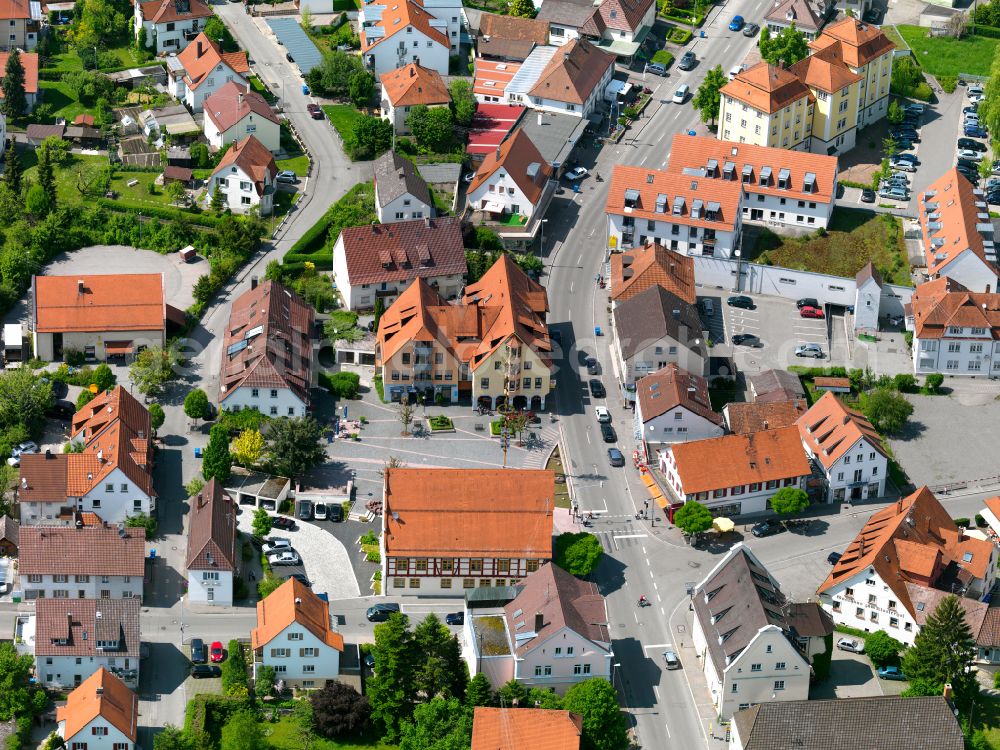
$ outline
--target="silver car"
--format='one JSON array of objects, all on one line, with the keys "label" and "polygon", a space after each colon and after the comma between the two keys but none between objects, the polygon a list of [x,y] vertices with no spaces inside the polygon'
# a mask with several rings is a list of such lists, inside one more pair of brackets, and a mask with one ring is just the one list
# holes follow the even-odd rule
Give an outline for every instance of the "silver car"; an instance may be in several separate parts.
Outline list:
[{"label": "silver car", "polygon": [[819,344],[812,343],[808,343],[797,346],[795,350],[795,356],[800,357],[808,357],[820,359],[824,357],[823,350]]},{"label": "silver car", "polygon": [[860,641],[856,639],[842,638],[837,641],[837,649],[847,651],[858,654],[864,654],[864,644]]},{"label": "silver car", "polygon": [[681,664],[677,655],[673,650],[665,650],[663,656],[665,665],[668,670],[681,669]]},{"label": "silver car", "polygon": [[268,562],[272,567],[281,566],[289,566],[301,564],[301,559],[296,551],[289,549],[284,550],[268,554],[266,558]]}]

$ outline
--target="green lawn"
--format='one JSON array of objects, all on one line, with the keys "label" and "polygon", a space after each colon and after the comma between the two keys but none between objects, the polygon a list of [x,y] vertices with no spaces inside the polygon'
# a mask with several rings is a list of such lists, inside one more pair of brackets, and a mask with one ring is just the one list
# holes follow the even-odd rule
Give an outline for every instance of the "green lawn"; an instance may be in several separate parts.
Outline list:
[{"label": "green lawn", "polygon": [[[156,194],[150,194],[149,187],[160,176],[161,172],[122,172],[115,175],[111,182],[111,189],[118,194],[119,198],[131,205],[146,205],[158,207],[166,207],[170,205],[168,197],[165,193],[162,186],[156,186]],[[131,186],[127,183],[138,180],[137,185]]]},{"label": "green lawn", "polygon": [[[109,163],[106,156],[99,156],[72,154],[66,166],[55,170],[56,187],[58,200],[65,204],[78,204],[82,202],[83,198],[76,186],[77,182],[77,175],[76,171],[81,165],[92,164],[106,165]],[[28,151],[20,150],[21,163],[25,168],[24,176],[33,182],[37,179],[37,161],[33,150]]]},{"label": "green lawn", "polygon": [[279,170],[290,170],[300,177],[305,177],[308,171],[309,163],[309,158],[304,154],[291,157],[286,159],[276,160],[276,165]]},{"label": "green lawn", "polygon": [[249,82],[254,91],[261,94],[269,104],[273,104],[277,99],[257,76],[251,76]]},{"label": "green lawn", "polygon": [[353,129],[355,122],[363,116],[357,109],[350,105],[324,105],[323,109],[330,121],[337,131],[341,138],[345,143],[354,141]]},{"label": "green lawn", "polygon": [[888,283],[909,284],[909,270],[902,230],[898,218],[885,214],[874,214],[868,211],[838,207],[834,210],[829,229],[823,237],[818,233],[798,238],[780,237],[765,229],[758,237],[755,253],[757,262],[788,268],[852,278],[871,260]]},{"label": "green lawn", "polygon": [[900,35],[895,26],[889,25],[881,26],[881,29],[886,36],[900,49],[905,49],[906,45],[903,39]]},{"label": "green lawn", "polygon": [[70,88],[61,81],[47,81],[43,80],[38,83],[43,93],[41,100],[53,107],[53,116],[63,118],[71,122],[77,115],[89,111],[87,107],[79,102]]},{"label": "green lawn", "polygon": [[994,696],[982,694],[976,703],[973,719],[974,728],[984,730],[990,746],[996,750],[1000,750],[1000,696]]},{"label": "green lawn", "polygon": [[896,28],[911,48],[918,63],[931,75],[958,75],[964,73],[972,75],[988,76],[997,46],[1000,40],[970,35],[959,40],[949,37],[928,37],[928,29],[917,26],[900,25]]},{"label": "green lawn", "polygon": [[[292,718],[286,716],[276,723],[263,725],[265,732],[270,732],[267,738],[270,744],[277,750],[301,750],[302,744],[298,736]],[[395,750],[395,746],[382,744],[376,741],[357,743],[342,743],[318,737],[310,742],[310,750]]]}]

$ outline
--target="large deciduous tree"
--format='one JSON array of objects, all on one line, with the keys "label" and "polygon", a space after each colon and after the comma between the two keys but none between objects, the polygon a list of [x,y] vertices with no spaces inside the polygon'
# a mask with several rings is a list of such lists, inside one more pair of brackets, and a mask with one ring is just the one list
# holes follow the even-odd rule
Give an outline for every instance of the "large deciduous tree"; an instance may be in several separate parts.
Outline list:
[{"label": "large deciduous tree", "polygon": [[603,549],[597,537],[587,532],[565,532],[556,537],[554,548],[554,563],[573,575],[578,576],[586,576],[593,572],[599,564],[603,553]]},{"label": "large deciduous tree", "polygon": [[209,401],[206,393],[202,390],[197,388],[192,390],[186,395],[183,406],[185,415],[192,419],[206,419],[209,413]]},{"label": "large deciduous tree", "polygon": [[174,376],[174,369],[177,363],[176,355],[170,350],[157,346],[153,346],[139,352],[129,369],[129,377],[137,389],[146,396],[153,397],[157,396],[162,392],[163,388]]},{"label": "large deciduous tree", "polygon": [[694,535],[708,530],[712,526],[713,518],[711,512],[703,505],[695,501],[688,501],[674,513],[673,521],[675,525],[687,534]]},{"label": "large deciduous tree", "polygon": [[722,69],[721,64],[709,70],[701,84],[698,88],[692,101],[692,106],[700,112],[701,121],[713,125],[719,116],[720,106],[720,90],[728,83],[728,79]]},{"label": "large deciduous tree", "polygon": [[292,418],[284,417],[270,421],[268,426],[266,438],[268,458],[273,468],[283,475],[298,479],[327,458],[322,440],[322,430],[314,418],[307,416]]},{"label": "large deciduous tree", "polygon": [[470,747],[472,732],[472,711],[458,700],[436,697],[417,706],[412,719],[402,724],[399,750],[466,750]]},{"label": "large deciduous tree", "polygon": [[789,27],[784,28],[775,36],[761,34],[759,46],[762,59],[773,65],[779,65],[790,66],[809,55],[808,43],[803,33],[797,30],[793,22]]},{"label": "large deciduous tree", "polygon": [[774,512],[783,515],[790,515],[802,512],[810,506],[808,495],[804,490],[794,487],[785,487],[778,490],[771,498],[770,502]]},{"label": "large deciduous tree", "polygon": [[321,735],[330,739],[339,739],[359,734],[367,729],[371,715],[371,708],[367,697],[360,695],[354,687],[338,681],[332,681],[321,689],[310,694],[309,698],[313,708],[313,722],[317,732]]},{"label": "large deciduous tree", "polygon": [[211,428],[209,443],[203,455],[202,473],[206,481],[215,478],[220,482],[225,483],[231,474],[232,458],[229,448],[229,437],[228,432],[222,424],[216,424]]},{"label": "large deciduous tree", "polygon": [[220,745],[222,750],[267,750],[269,746],[263,731],[263,726],[256,716],[249,710],[242,710],[233,714],[222,728]]},{"label": "large deciduous tree", "polygon": [[593,678],[577,684],[568,690],[563,700],[563,709],[579,714],[583,720],[583,747],[587,750],[618,750],[628,746],[626,718],[619,706],[616,691],[606,679]]},{"label": "large deciduous tree", "polygon": [[913,405],[901,394],[894,390],[887,388],[878,388],[862,396],[863,412],[881,433],[892,434],[898,433],[902,428],[913,410]]}]

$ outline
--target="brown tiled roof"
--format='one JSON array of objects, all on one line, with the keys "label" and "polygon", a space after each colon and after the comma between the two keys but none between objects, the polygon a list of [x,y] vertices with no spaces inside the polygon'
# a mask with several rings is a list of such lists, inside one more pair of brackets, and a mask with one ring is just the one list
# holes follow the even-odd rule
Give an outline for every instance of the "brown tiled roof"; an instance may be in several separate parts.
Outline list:
[{"label": "brown tiled roof", "polygon": [[421,66],[414,62],[380,76],[383,93],[394,107],[424,105],[428,106],[449,104],[451,100],[449,92],[440,74],[435,70]]},{"label": "brown tiled roof", "polygon": [[919,339],[933,339],[944,338],[949,327],[974,328],[984,328],[985,332],[973,340],[1000,340],[1000,293],[970,292],[958,282],[946,277],[940,278],[918,285],[911,300],[915,336]]},{"label": "brown tiled roof", "polygon": [[500,62],[476,58],[475,67],[474,94],[488,96],[503,96],[506,87],[520,68],[520,64],[513,62]]},{"label": "brown tiled roof", "polygon": [[278,172],[273,155],[255,136],[251,135],[242,140],[234,142],[222,158],[213,172],[213,176],[218,174],[232,166],[237,166],[253,180],[258,197],[263,195],[268,183],[272,183]]},{"label": "brown tiled roof", "polygon": [[826,612],[818,602],[807,602],[797,603],[791,602],[786,605],[784,612],[785,620],[791,630],[797,635],[803,637],[824,637],[833,633],[835,629],[835,624],[830,614]]},{"label": "brown tiled roof", "polygon": [[402,196],[409,194],[422,203],[432,206],[431,195],[426,183],[410,160],[391,150],[385,152],[374,161],[373,170],[378,202],[382,208]]},{"label": "brown tiled roof", "polygon": [[474,709],[471,750],[579,750],[582,736],[582,717],[568,711],[531,708],[497,708],[480,706]]},{"label": "brown tiled roof", "polygon": [[[516,639],[515,658],[520,658],[542,646],[551,638],[561,635],[566,628],[591,641],[599,649],[609,653],[611,644],[610,626],[606,604],[596,584],[580,580],[552,563],[547,563],[521,581],[519,594],[504,607],[508,631]],[[540,613],[543,623],[541,629],[536,629],[536,618]],[[536,633],[531,639],[523,636],[528,633]]]},{"label": "brown tiled roof", "polygon": [[223,489],[222,484],[213,477],[198,494],[189,499],[189,528],[186,561],[186,569],[193,570],[235,571],[238,566],[236,543],[237,508],[233,500]]},{"label": "brown tiled roof", "polygon": [[366,225],[343,228],[338,241],[343,243],[349,283],[355,285],[402,281],[439,276],[466,274],[467,267],[460,221],[455,216],[398,222],[384,225]]},{"label": "brown tiled roof", "polygon": [[661,286],[690,304],[696,304],[694,258],[671,250],[658,243],[650,242],[644,246],[613,254],[610,260],[611,282],[610,295],[612,300],[623,302],[652,286]]},{"label": "brown tiled roof", "polygon": [[[38,82],[39,80],[39,58],[38,53],[20,51],[20,58],[24,72],[24,90],[26,94],[37,94],[39,90]],[[6,52],[0,52],[0,81],[4,79],[8,58],[10,53]],[[0,99],[4,98],[1,90],[0,92]]]},{"label": "brown tiled roof", "polygon": [[137,735],[138,700],[136,695],[120,680],[102,666],[69,694],[66,705],[57,709],[57,722],[65,723],[62,735],[68,744],[96,718],[101,717],[121,732],[134,743]]},{"label": "brown tiled roof", "polygon": [[784,370],[769,369],[750,377],[751,386],[756,402],[786,401],[805,397],[805,392],[797,375]]},{"label": "brown tiled roof", "polygon": [[712,410],[708,390],[708,381],[703,377],[689,372],[681,368],[675,363],[670,363],[666,367],[644,376],[636,384],[636,396],[643,419],[647,421],[666,413],[678,407],[682,407],[695,414],[717,425],[723,425],[723,417]]},{"label": "brown tiled roof", "polygon": [[684,493],[689,494],[770,481],[810,476],[811,470],[796,427],[787,427],[744,435],[730,435],[685,443],[672,444],[671,448]]},{"label": "brown tiled roof", "polygon": [[262,95],[247,87],[242,87],[234,81],[230,81],[206,98],[203,105],[205,116],[212,120],[220,132],[227,131],[251,113],[276,124],[280,123],[277,116]]},{"label": "brown tiled roof", "polygon": [[983,237],[977,228],[977,223],[989,223],[988,208],[984,200],[975,194],[973,184],[952,167],[920,194],[918,213],[921,226],[928,275],[935,276],[943,272],[948,264],[967,251],[971,251],[996,272],[996,262],[987,261]]},{"label": "brown tiled roof", "polygon": [[826,391],[797,422],[802,441],[821,464],[829,470],[849,451],[861,441],[866,442],[868,448],[886,456],[879,435],[869,420],[861,413],[848,407],[831,391]]},{"label": "brown tiled roof", "polygon": [[208,78],[210,73],[221,63],[227,66],[235,73],[245,77],[250,71],[245,52],[223,53],[217,42],[209,38],[202,32],[176,56],[186,73],[185,84],[192,90],[196,89]]},{"label": "brown tiled roof", "polygon": [[145,531],[142,527],[124,529],[122,537],[116,527],[83,527],[25,526],[20,529],[19,568],[20,575],[52,575],[56,574],[134,576],[141,578],[145,570]]},{"label": "brown tiled roof", "polygon": [[0,19],[4,20],[31,19],[30,5],[28,0],[0,0]]},{"label": "brown tiled roof", "polygon": [[806,84],[790,71],[763,61],[738,74],[721,89],[720,93],[748,105],[756,110],[771,114],[803,98],[813,101],[814,97]]},{"label": "brown tiled roof", "polygon": [[257,627],[251,631],[251,642],[254,649],[261,648],[269,643],[293,623],[299,623],[325,644],[342,652],[344,648],[344,641],[342,636],[331,627],[329,604],[296,579],[290,578],[265,598],[257,603]]},{"label": "brown tiled roof", "polygon": [[926,486],[872,515],[817,591],[822,593],[873,566],[884,583],[890,587],[906,610],[915,617],[917,611],[905,584],[909,582],[923,583],[951,564],[977,579],[985,579],[993,551],[992,543],[963,535],[943,507]]},{"label": "brown tiled roof", "polygon": [[[642,167],[616,164],[613,171],[606,201],[606,212],[618,215],[628,214],[638,220],[667,221],[677,224],[729,231],[735,227],[742,193],[741,184],[710,178],[698,178],[666,171],[649,169]],[[639,194],[634,206],[626,212],[626,191],[635,191]],[[717,203],[719,207],[714,220],[705,219],[707,208],[709,203]],[[678,198],[683,199],[684,205],[681,214],[672,213],[673,203]],[[697,201],[702,204],[701,215],[698,219],[691,216],[693,204]],[[665,210],[657,212],[657,201],[662,196],[665,201]]]},{"label": "brown tiled roof", "polygon": [[524,41],[530,41],[537,45],[544,45],[548,44],[549,28],[549,23],[543,20],[525,18],[484,12],[480,15],[479,30],[480,37],[500,38],[509,40]]},{"label": "brown tiled roof", "polygon": [[446,49],[450,49],[449,41],[443,32],[431,26],[430,21],[436,18],[423,8],[421,0],[400,0],[383,10],[380,19],[374,26],[384,28],[384,35],[370,39],[363,28],[360,35],[362,51],[366,52],[376,45],[380,43],[411,26],[416,29],[430,39],[443,45]]},{"label": "brown tiled roof", "polygon": [[[687,170],[707,170],[710,162],[714,161],[714,173],[705,175],[725,180],[725,166],[732,163],[734,179],[746,193],[771,195],[784,198],[828,203],[833,201],[837,185],[838,164],[837,157],[744,143],[721,141],[715,138],[678,134],[673,137],[668,166],[670,172],[683,173]],[[781,170],[789,170],[788,188],[778,188],[778,177]],[[764,168],[769,168],[771,175],[766,184],[762,184],[761,177]],[[808,193],[805,188],[806,174],[813,176],[812,188]],[[751,169],[749,180],[743,180],[744,170],[748,165]]]},{"label": "brown tiled roof", "polygon": [[[552,173],[552,169],[524,130],[519,128],[512,134],[493,152],[488,153],[477,170],[474,178],[467,190],[467,195],[471,195],[500,169],[504,170],[520,189],[531,204],[535,205],[540,198],[546,184]],[[536,173],[530,176],[528,172],[533,165]]]},{"label": "brown tiled roof", "polygon": [[18,521],[8,515],[4,515],[0,517],[0,540],[8,541],[16,547],[19,540],[19,529],[20,525]]},{"label": "brown tiled roof", "polygon": [[791,399],[793,400],[766,402],[731,402],[723,408],[729,430],[738,435],[791,426],[807,411],[807,402],[803,399]]},{"label": "brown tiled roof", "polygon": [[140,652],[140,611],[141,603],[139,598],[114,599],[68,599],[42,598],[35,601],[36,626],[35,641],[35,656],[91,656],[109,656],[138,659]]},{"label": "brown tiled roof", "polygon": [[304,404],[309,404],[309,391],[311,384],[313,308],[302,301],[296,294],[277,282],[267,280],[239,296],[233,303],[224,339],[220,383],[221,400],[225,401],[229,394],[241,387],[272,389],[289,388]]},{"label": "brown tiled roof", "polygon": [[871,261],[870,261],[856,274],[856,283],[859,288],[870,279],[874,279],[879,287],[883,287],[883,280],[880,274]]},{"label": "brown tiled roof", "polygon": [[[162,273],[146,274],[69,275],[61,276],[34,276],[34,309],[35,331],[41,333],[112,331],[163,331],[165,324],[165,306]],[[79,291],[79,281],[83,281],[83,293]]]},{"label": "brown tiled roof", "polygon": [[603,0],[598,7],[599,16],[605,28],[620,31],[626,31],[634,34],[641,29],[643,19],[653,4],[653,0]]},{"label": "brown tiled roof", "polygon": [[555,101],[582,104],[586,102],[608,69],[614,65],[615,57],[599,49],[584,39],[573,39],[561,47],[549,61],[528,95]]},{"label": "brown tiled roof", "polygon": [[765,16],[765,20],[771,21],[783,26],[793,22],[799,31],[815,32],[819,30],[823,22],[823,12],[808,0],[776,0]]},{"label": "brown tiled roof", "polygon": [[166,180],[178,180],[184,182],[189,182],[193,177],[193,168],[183,167],[173,165],[168,165],[164,168],[163,175]]},{"label": "brown tiled roof", "polygon": [[212,10],[199,0],[153,0],[140,4],[140,11],[143,19],[157,24],[162,24],[199,18],[209,18],[214,15]]},{"label": "brown tiled roof", "polygon": [[620,303],[613,309],[613,318],[621,354],[624,359],[629,359],[653,343],[668,337],[703,358],[707,355],[707,346],[702,335],[701,322],[695,307],[660,286],[652,286],[628,300]]},{"label": "brown tiled roof", "polygon": [[896,47],[881,30],[878,26],[865,23],[849,16],[827,26],[819,36],[808,44],[814,50],[823,50],[835,45],[840,47],[839,55],[851,68],[861,68],[876,58],[891,53]]},{"label": "brown tiled roof", "polygon": [[397,468],[385,470],[385,532],[383,538],[387,557],[434,556],[518,558],[549,560],[552,556],[554,493],[554,473],[546,470],[504,469],[423,469]]}]

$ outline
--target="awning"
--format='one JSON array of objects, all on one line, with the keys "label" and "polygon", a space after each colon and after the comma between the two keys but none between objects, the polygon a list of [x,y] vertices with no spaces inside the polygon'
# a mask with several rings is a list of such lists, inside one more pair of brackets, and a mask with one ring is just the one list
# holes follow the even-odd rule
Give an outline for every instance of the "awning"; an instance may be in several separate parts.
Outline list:
[{"label": "awning", "polygon": [[646,486],[653,500],[660,507],[665,509],[667,506],[667,502],[663,495],[662,491],[657,484],[648,471],[642,473],[641,476],[643,482]]},{"label": "awning", "polygon": [[733,531],[735,528],[734,522],[727,518],[723,517],[716,517],[713,521],[713,528],[720,533],[725,533]]},{"label": "awning", "polygon": [[492,213],[503,213],[505,206],[501,201],[493,199],[486,199],[482,204],[481,210]]},{"label": "awning", "polygon": [[105,343],[105,351],[107,355],[123,355],[133,353],[133,341],[109,341]]}]

